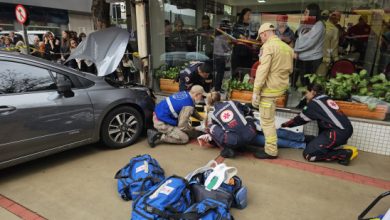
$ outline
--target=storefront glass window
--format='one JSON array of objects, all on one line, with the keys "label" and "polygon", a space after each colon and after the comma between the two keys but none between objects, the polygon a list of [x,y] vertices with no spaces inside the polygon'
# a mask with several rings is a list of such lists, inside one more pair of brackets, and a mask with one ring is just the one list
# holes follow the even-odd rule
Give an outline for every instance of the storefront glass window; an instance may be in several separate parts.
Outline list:
[{"label": "storefront glass window", "polygon": [[[293,63],[293,72],[290,77],[289,88],[284,98],[280,100],[279,107],[290,108],[301,108],[305,104],[302,100],[305,87],[313,83],[322,84],[327,94],[340,103],[340,108],[349,115],[355,117],[366,117],[379,120],[388,120],[390,103],[390,66],[390,3],[383,1],[363,1],[357,0],[339,1],[335,0],[315,1],[286,0],[282,2],[249,0],[235,1],[224,0],[180,1],[161,0],[150,3],[151,43],[152,60],[154,71],[155,88],[164,91],[159,85],[159,78],[170,78],[169,86],[172,90],[179,89],[174,83],[174,79],[179,79],[178,72],[193,62],[211,62],[213,69],[211,76],[213,82],[209,89],[220,91],[234,99],[233,90],[248,91],[248,95],[239,94],[239,101],[250,102],[250,92],[253,88],[253,80],[261,51],[262,42],[256,40],[258,30],[261,24],[268,22],[274,24],[276,35],[298,54]],[[360,116],[356,109],[363,109],[367,107],[367,112]],[[369,105],[356,106],[351,101],[358,101]]]}]

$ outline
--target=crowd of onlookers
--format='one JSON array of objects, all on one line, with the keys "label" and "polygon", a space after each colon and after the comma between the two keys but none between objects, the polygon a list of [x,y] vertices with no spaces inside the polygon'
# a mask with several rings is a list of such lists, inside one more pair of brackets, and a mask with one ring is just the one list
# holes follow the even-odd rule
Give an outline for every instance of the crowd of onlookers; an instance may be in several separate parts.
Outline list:
[{"label": "crowd of onlookers", "polygon": [[[97,74],[97,69],[93,62],[88,60],[74,59],[67,61],[67,59],[74,51],[77,47],[86,37],[85,33],[78,34],[74,31],[62,31],[61,37],[56,37],[53,33],[48,31],[41,37],[38,35],[34,35],[33,41],[29,46],[30,54],[34,56],[49,60],[55,62],[60,63],[75,69],[90,73]],[[0,50],[12,51],[16,51],[27,54],[27,47],[24,42],[22,37],[14,32],[12,31],[6,34],[0,34]],[[118,68],[112,76],[117,79],[122,81],[130,81],[134,80],[134,74],[131,74],[135,68],[131,60],[127,54],[125,54]]]},{"label": "crowd of onlookers", "polygon": [[[321,10],[317,4],[308,4],[296,31],[288,25],[288,16],[284,14],[276,15],[268,15],[270,19],[276,19],[270,22],[275,24],[275,32],[278,37],[293,48],[296,54],[295,61],[295,69],[291,85],[295,87],[298,80],[303,84],[307,84],[306,74],[316,73],[320,75],[329,75],[334,64],[342,59],[353,67],[351,71],[357,71],[361,68],[368,68],[366,64],[370,63],[367,51],[371,51],[369,37],[376,34],[372,29],[367,15],[362,15],[356,24],[349,23],[345,25],[341,25],[342,12],[338,11]],[[230,60],[233,78],[242,76],[238,70],[252,68],[258,59],[260,41],[256,43],[257,32],[251,28],[251,9],[245,8],[241,12],[236,23],[231,25],[222,20],[218,28],[210,27],[210,17],[205,14],[202,18],[202,25],[197,30],[185,29],[184,22],[179,15],[172,23],[168,20],[165,21],[165,32],[166,52],[203,52],[208,57],[217,62],[216,68],[225,66],[226,60]],[[377,73],[387,72],[389,67],[390,24],[384,20],[383,33],[379,38],[381,47]],[[221,51],[221,39],[229,42],[230,48],[225,47]],[[217,37],[222,33],[221,30],[228,34],[225,39]],[[225,68],[221,68],[222,73]]]},{"label": "crowd of onlookers", "polygon": [[[86,37],[86,33],[80,33],[79,35],[74,31],[63,31],[61,38],[57,37],[51,32],[47,32],[42,36],[34,35],[32,44],[29,46],[30,54],[34,56],[40,57],[45,59],[61,63],[65,61],[82,40]],[[3,50],[14,51],[18,51],[22,53],[27,53],[27,47],[21,37],[15,34],[15,32],[9,32],[9,34],[0,36],[0,49]],[[70,62],[66,64],[72,67],[81,69],[81,65],[74,62]]]}]

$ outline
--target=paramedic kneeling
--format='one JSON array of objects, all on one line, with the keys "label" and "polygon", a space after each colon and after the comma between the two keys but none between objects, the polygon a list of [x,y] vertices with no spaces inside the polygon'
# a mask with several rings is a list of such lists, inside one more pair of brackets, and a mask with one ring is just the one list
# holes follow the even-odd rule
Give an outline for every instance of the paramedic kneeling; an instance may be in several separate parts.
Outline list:
[{"label": "paramedic kneeling", "polygon": [[353,155],[353,151],[350,149],[346,149],[340,148],[340,146],[346,144],[348,139],[350,138],[353,132],[353,128],[350,121],[340,110],[336,102],[329,98],[327,95],[323,94],[323,88],[319,85],[311,85],[306,93],[307,105],[299,115],[287,122],[282,124],[282,127],[293,127],[305,124],[313,120],[317,121],[319,129],[319,135],[311,141],[308,144],[303,153],[305,159],[312,162],[317,161],[336,161],[343,165],[348,165]]},{"label": "paramedic kneeling", "polygon": [[147,139],[150,146],[154,148],[157,142],[162,142],[176,144],[186,144],[189,140],[188,132],[194,131],[189,122],[191,115],[201,121],[204,120],[195,109],[195,104],[200,102],[206,94],[202,86],[194,85],[189,92],[183,91],[172,95],[164,99],[156,106],[153,118],[153,123],[156,130],[148,129],[147,134]]},{"label": "paramedic kneeling", "polygon": [[209,60],[205,62],[197,62],[189,64],[186,68],[181,71],[180,70],[179,79],[179,87],[180,91],[188,91],[192,88],[191,87],[195,85],[199,85],[203,87],[206,92],[209,92],[212,86],[213,79],[212,70],[213,72],[212,66],[212,62],[211,64]]},{"label": "paramedic kneeling", "polygon": [[234,157],[237,151],[243,150],[243,148],[252,143],[257,134],[252,111],[249,107],[234,101],[220,101],[222,96],[217,92],[210,92],[207,97],[207,106],[214,106],[214,111],[210,115],[212,123],[209,127],[208,134],[203,135],[205,141],[212,141],[217,145],[223,149],[220,155],[225,158],[230,158]]}]

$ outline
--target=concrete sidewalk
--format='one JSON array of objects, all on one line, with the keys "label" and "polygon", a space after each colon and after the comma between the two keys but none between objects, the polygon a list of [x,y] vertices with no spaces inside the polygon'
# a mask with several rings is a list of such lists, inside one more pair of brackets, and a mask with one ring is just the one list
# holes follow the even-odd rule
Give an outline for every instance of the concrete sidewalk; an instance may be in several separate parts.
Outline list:
[{"label": "concrete sidewalk", "polygon": [[[215,158],[220,152],[215,148],[202,148],[195,144],[181,145],[159,145],[153,149],[149,148],[145,140],[131,147],[118,150],[107,150],[96,145],[90,145],[0,171],[0,194],[1,194],[48,219],[129,219],[131,214],[131,202],[123,202],[116,193],[116,182],[113,178],[116,171],[128,162],[129,158],[140,154],[149,153],[158,160],[168,175],[176,174],[183,176],[194,169],[202,166],[210,160]],[[231,210],[234,217],[239,220],[260,219],[357,219],[358,214],[364,210],[373,199],[387,189],[347,180],[308,171],[303,168],[293,168],[255,159],[247,156],[240,156],[235,159],[225,161],[229,165],[237,167],[240,176],[249,189],[249,203],[247,208],[243,210]],[[314,167],[320,167],[330,168],[335,171],[342,170],[351,173],[356,173],[370,177],[378,178],[383,182],[390,184],[390,157],[362,153],[359,158],[347,167],[336,164],[324,163],[316,163]],[[280,154],[281,158],[293,163],[308,164],[301,159],[301,150],[281,149]],[[386,212],[390,206],[389,197],[376,206],[371,216]],[[0,219],[13,219],[8,211],[0,209]]]}]

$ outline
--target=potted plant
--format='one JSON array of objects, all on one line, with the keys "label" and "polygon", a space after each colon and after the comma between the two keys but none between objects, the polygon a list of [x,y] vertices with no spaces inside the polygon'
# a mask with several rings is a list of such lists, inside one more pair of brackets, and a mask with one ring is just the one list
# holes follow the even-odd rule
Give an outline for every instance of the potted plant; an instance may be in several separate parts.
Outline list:
[{"label": "potted plant", "polygon": [[[348,74],[337,74],[336,77],[328,80],[323,76],[319,76],[315,74],[311,74],[305,75],[311,83],[321,84],[324,87],[327,94],[336,101],[340,108],[347,116],[363,118],[385,120],[388,109],[388,105],[376,104],[368,104],[356,102],[352,102],[354,96],[370,96],[386,102],[390,102],[390,83],[386,78],[384,74],[381,74],[374,76],[370,79],[368,77],[367,70],[363,70],[358,73]],[[307,89],[305,88],[300,88],[300,90]]]},{"label": "potted plant", "polygon": [[163,92],[170,93],[175,93],[179,91],[179,83],[176,81],[180,71],[180,67],[171,67],[167,68],[166,65],[162,65],[157,69],[155,71],[155,77],[159,79],[160,90]]},{"label": "potted plant", "polygon": [[[249,75],[245,75],[243,81],[235,80],[231,80],[229,83],[230,95],[230,99],[244,103],[251,103],[253,92],[253,87],[254,87],[253,83],[251,83],[249,79]],[[282,96],[277,98],[276,102],[276,106],[282,108],[286,107],[287,101],[287,96],[286,94]]]}]

